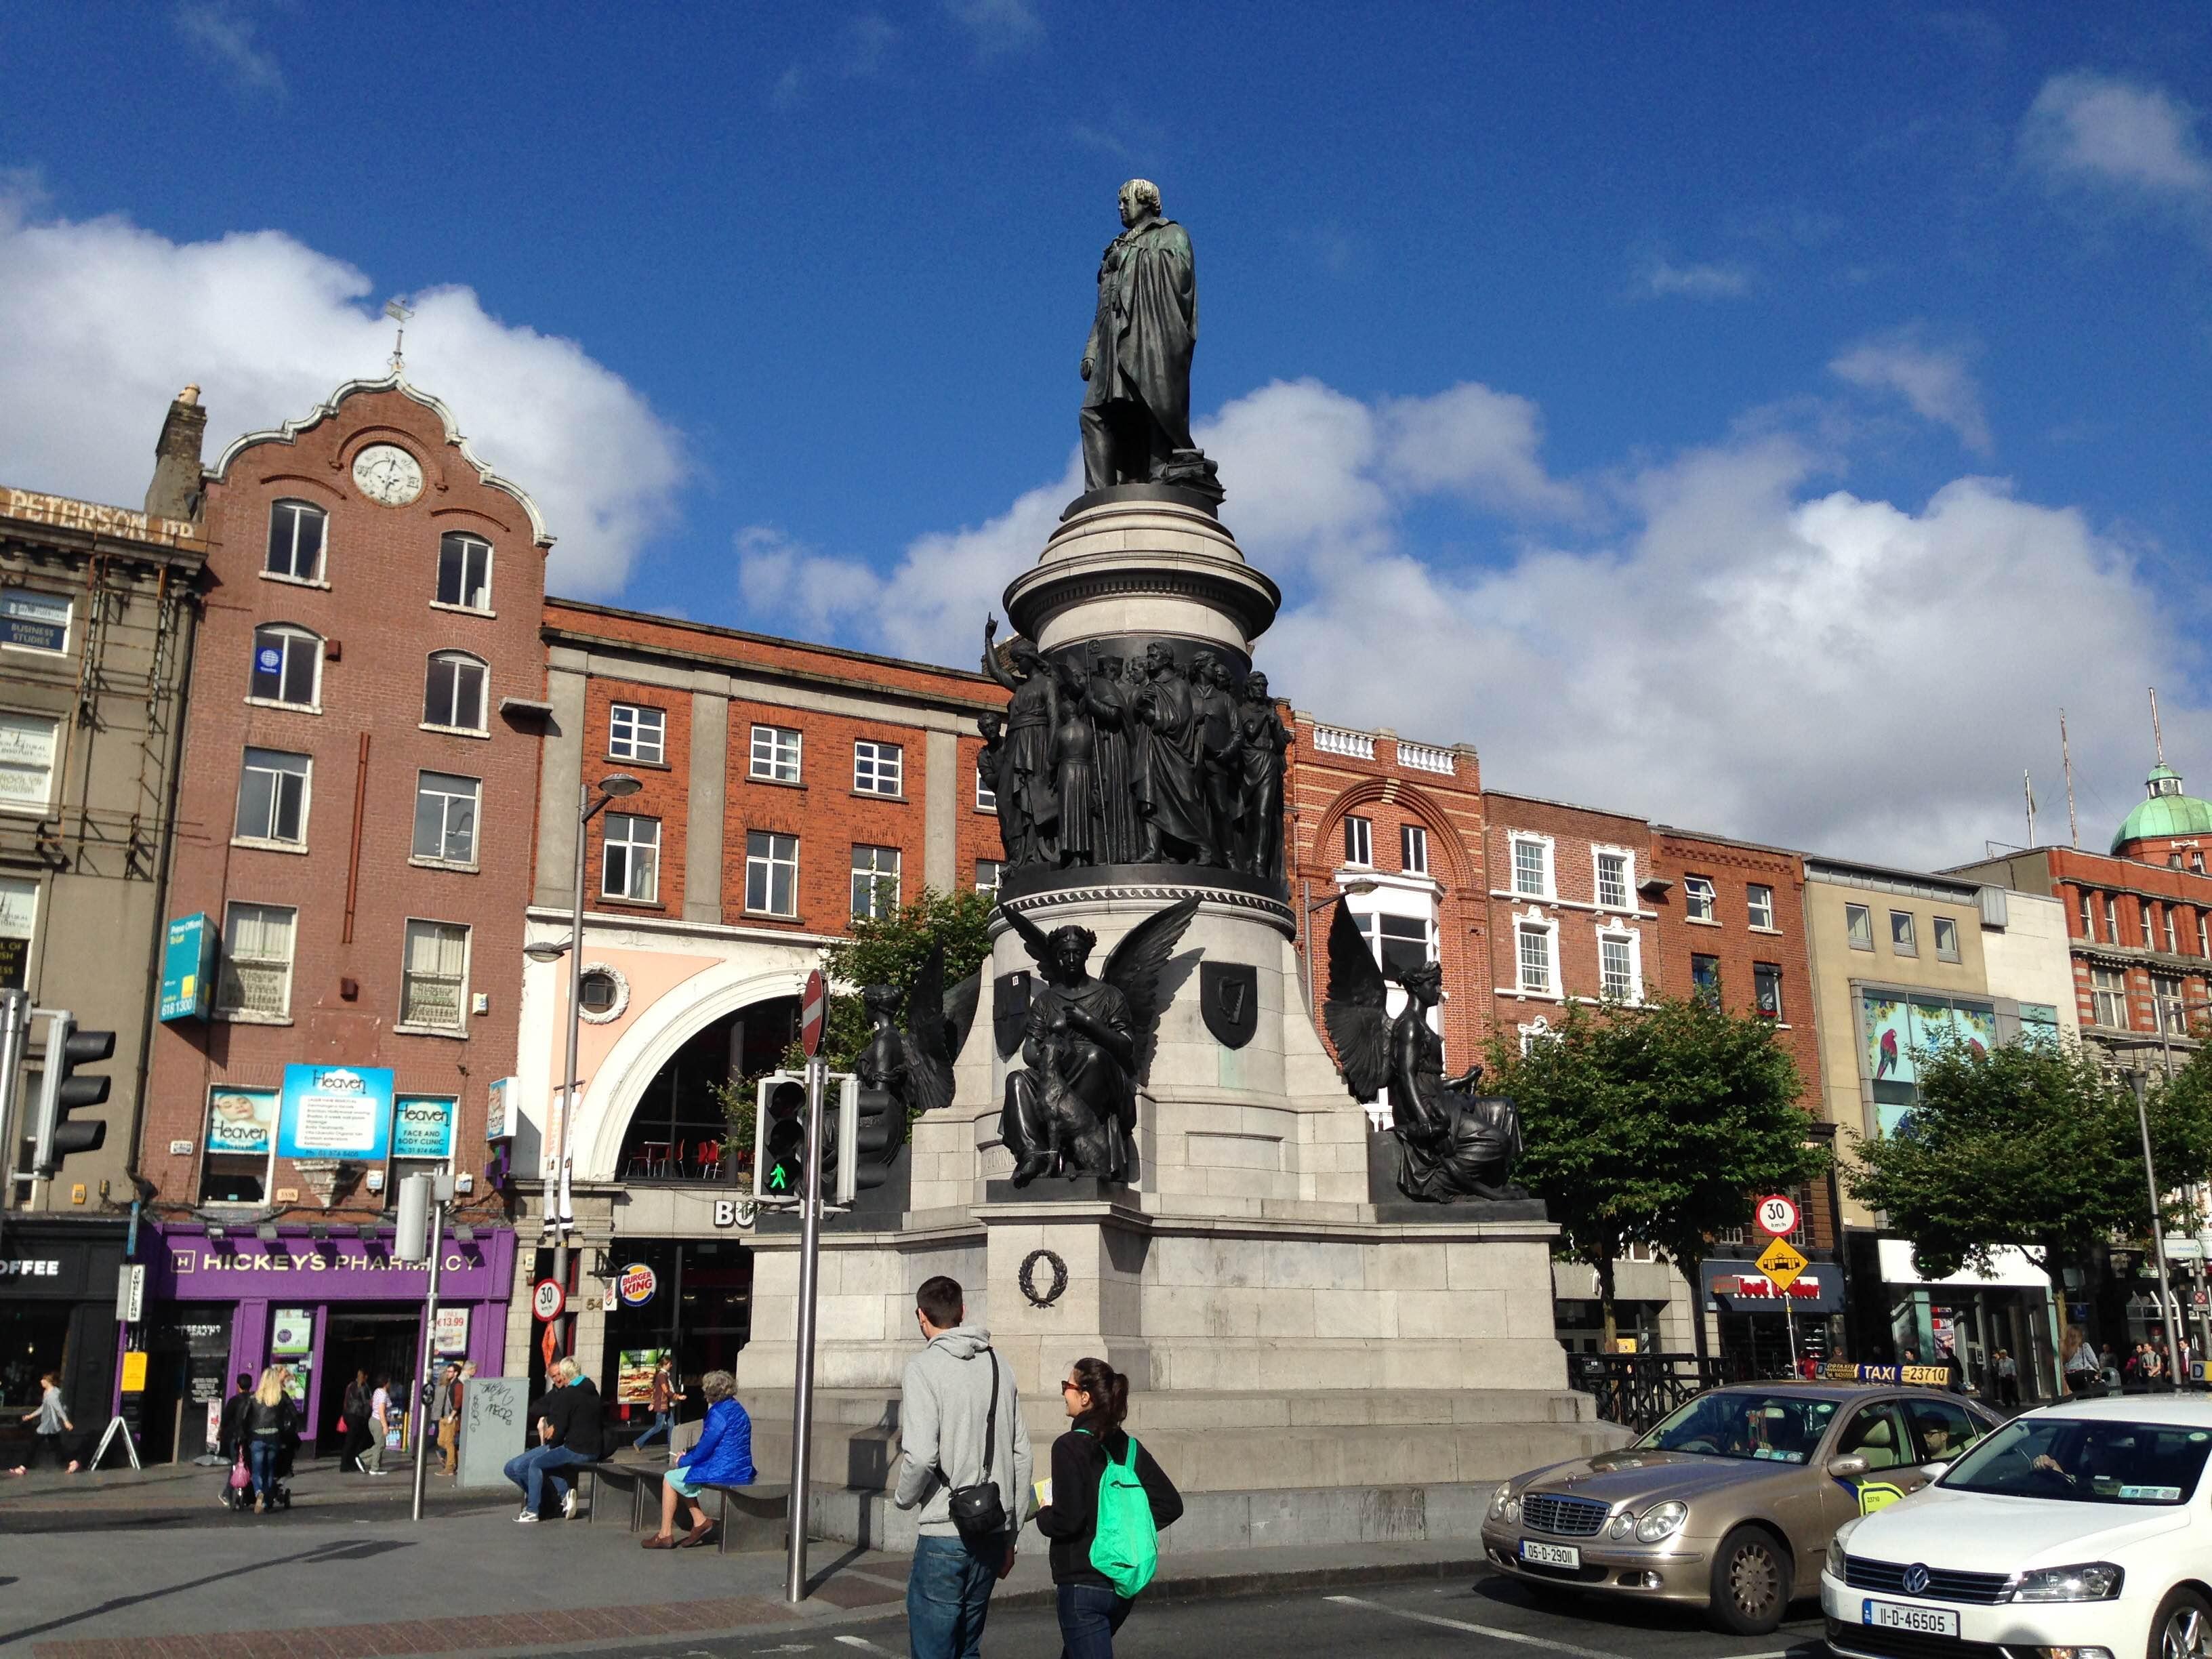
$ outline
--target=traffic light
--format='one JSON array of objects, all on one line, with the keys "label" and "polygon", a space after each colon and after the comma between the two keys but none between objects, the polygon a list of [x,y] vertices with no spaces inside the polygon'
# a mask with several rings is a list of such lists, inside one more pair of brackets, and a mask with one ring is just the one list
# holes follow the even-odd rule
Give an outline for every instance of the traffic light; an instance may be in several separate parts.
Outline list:
[{"label": "traffic light", "polygon": [[754,1195],[757,1200],[794,1199],[800,1196],[805,1133],[805,1085],[802,1074],[778,1072],[761,1079],[757,1086],[754,1167]]},{"label": "traffic light", "polygon": [[107,1130],[105,1121],[68,1121],[74,1109],[100,1105],[108,1099],[112,1079],[103,1075],[73,1075],[79,1066],[108,1060],[114,1052],[115,1033],[112,1030],[78,1030],[70,1013],[58,1011],[50,1015],[45,1052],[42,1089],[35,1128],[34,1172],[40,1177],[52,1178],[63,1158],[100,1149]]},{"label": "traffic light", "polygon": [[[774,1073],[760,1080],[757,1092],[754,1197],[757,1200],[795,1200],[804,1196],[806,1097],[804,1073]],[[819,1196],[834,1204],[850,1204],[854,1197],[858,1165],[859,1086],[854,1074],[829,1073],[825,1082],[837,1092],[825,1102],[825,1121],[823,1127]]]}]

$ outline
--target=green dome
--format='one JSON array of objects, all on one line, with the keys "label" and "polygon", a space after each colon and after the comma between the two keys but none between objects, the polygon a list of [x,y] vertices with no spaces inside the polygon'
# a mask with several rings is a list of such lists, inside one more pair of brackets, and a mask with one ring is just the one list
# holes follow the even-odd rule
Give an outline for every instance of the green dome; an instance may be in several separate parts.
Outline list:
[{"label": "green dome", "polygon": [[2132,811],[2114,837],[2110,851],[2117,855],[2126,844],[2142,840],[2172,837],[2212,836],[2212,803],[2182,793],[2180,775],[2161,763],[2152,769],[2147,780],[2147,799]]}]

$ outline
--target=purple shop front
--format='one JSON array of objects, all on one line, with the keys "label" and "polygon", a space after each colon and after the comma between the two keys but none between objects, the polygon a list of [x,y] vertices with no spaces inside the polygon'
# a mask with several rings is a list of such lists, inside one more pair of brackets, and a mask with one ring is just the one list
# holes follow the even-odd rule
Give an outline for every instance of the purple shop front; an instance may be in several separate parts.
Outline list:
[{"label": "purple shop front", "polygon": [[[304,1376],[306,1432],[312,1437],[331,1431],[346,1382],[356,1368],[391,1377],[395,1392],[420,1369],[428,1266],[393,1261],[390,1231],[364,1240],[349,1226],[344,1235],[317,1238],[307,1226],[279,1225],[275,1240],[232,1234],[211,1240],[201,1226],[170,1224],[158,1227],[159,1243],[141,1253],[149,1267],[148,1300],[163,1303],[162,1316],[183,1322],[222,1320],[230,1331],[227,1376],[283,1363]],[[441,1358],[472,1359],[483,1376],[501,1373],[514,1264],[514,1233],[509,1229],[478,1228],[468,1241],[445,1240],[440,1265],[437,1350]]]}]

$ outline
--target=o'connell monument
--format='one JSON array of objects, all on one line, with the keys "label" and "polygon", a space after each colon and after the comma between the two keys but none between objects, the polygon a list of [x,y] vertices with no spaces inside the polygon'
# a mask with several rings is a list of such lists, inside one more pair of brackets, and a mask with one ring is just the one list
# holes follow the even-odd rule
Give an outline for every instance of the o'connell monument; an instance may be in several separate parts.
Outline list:
[{"label": "o'connell monument", "polygon": [[[906,1533],[880,1494],[896,1462],[896,1384],[914,1343],[913,1291],[932,1273],[953,1275],[1015,1370],[1040,1434],[1060,1413],[1051,1385],[1074,1358],[1099,1353],[1133,1378],[1131,1424],[1192,1500],[1171,1547],[1475,1535],[1490,1481],[1620,1440],[1566,1384],[1553,1322],[1550,1223],[1510,1179],[1521,1133],[1510,1101],[1475,1094],[1479,1067],[1449,1078],[1431,1021],[1434,976],[1408,973],[1395,1018],[1382,969],[1340,904],[1311,969],[1324,975],[1334,1061],[1308,1015],[1285,864],[1283,770],[1291,730],[1252,654],[1281,599],[1223,523],[1224,488],[1189,430],[1199,292],[1191,240],[1144,179],[1120,190],[1121,230],[1101,258],[1079,418],[1086,486],[1004,600],[1012,637],[983,623],[983,665],[1010,693],[1006,714],[982,720],[981,781],[995,792],[1006,862],[975,1018],[957,1051],[951,1102],[915,1119],[909,1206],[896,1229],[826,1232],[821,1272],[817,1469],[830,1479],[842,1446],[852,1487],[819,1497],[814,1520],[825,1535],[901,1546]],[[795,1239],[757,1237],[751,1341],[738,1364],[767,1469],[787,1452],[766,1431],[793,1372]],[[1389,1120],[1370,1134],[1366,1101]]]}]

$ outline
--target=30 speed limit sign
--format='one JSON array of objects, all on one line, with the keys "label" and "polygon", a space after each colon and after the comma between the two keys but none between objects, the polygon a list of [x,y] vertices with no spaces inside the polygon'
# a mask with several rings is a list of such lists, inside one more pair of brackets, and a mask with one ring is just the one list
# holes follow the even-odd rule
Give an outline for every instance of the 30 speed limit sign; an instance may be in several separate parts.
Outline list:
[{"label": "30 speed limit sign", "polygon": [[1756,1208],[1756,1224],[1762,1231],[1777,1237],[1786,1236],[1797,1229],[1801,1218],[1798,1206],[1789,1198],[1782,1195],[1769,1195],[1759,1200]]},{"label": "30 speed limit sign", "polygon": [[533,1310],[539,1322],[550,1322],[560,1317],[565,1308],[565,1294],[562,1286],[556,1280],[550,1278],[538,1281],[533,1291]]}]

